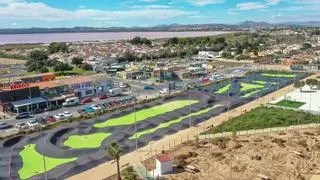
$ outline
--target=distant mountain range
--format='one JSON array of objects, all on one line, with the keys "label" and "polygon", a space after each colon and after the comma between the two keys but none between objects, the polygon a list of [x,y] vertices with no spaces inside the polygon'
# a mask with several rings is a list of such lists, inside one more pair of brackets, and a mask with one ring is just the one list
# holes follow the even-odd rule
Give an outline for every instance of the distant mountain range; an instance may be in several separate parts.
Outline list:
[{"label": "distant mountain range", "polygon": [[69,33],[84,32],[82,33],[91,32],[132,32],[143,31],[141,32],[148,31],[232,31],[243,30],[247,28],[272,28],[276,27],[278,28],[299,26],[312,27],[320,27],[320,21],[295,22],[291,22],[275,23],[275,24],[262,21],[262,22],[249,21],[245,21],[238,24],[190,24],[186,25],[180,24],[168,24],[159,25],[151,27],[113,27],[103,28],[85,27],[63,28],[32,28],[10,29],[0,29],[0,34],[22,34],[45,33]]}]

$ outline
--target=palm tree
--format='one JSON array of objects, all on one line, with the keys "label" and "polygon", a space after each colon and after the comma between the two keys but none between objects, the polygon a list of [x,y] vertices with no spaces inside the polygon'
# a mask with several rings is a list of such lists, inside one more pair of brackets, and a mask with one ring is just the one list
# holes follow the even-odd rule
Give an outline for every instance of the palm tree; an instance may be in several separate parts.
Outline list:
[{"label": "palm tree", "polygon": [[123,151],[119,145],[115,142],[111,143],[108,147],[107,152],[109,157],[116,161],[117,169],[117,174],[118,180],[121,180],[120,171],[120,164],[119,166],[120,155]]}]

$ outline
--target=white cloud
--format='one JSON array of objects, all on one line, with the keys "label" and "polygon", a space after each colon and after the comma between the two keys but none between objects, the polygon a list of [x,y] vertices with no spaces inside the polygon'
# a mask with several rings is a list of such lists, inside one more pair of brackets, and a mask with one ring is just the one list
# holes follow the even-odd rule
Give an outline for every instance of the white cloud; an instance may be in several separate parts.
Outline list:
[{"label": "white cloud", "polygon": [[240,10],[248,10],[263,9],[268,8],[268,6],[262,3],[258,2],[248,2],[244,3],[240,3],[235,6]]},{"label": "white cloud", "polygon": [[270,5],[276,5],[281,1],[279,0],[266,0],[267,3],[265,4]]},{"label": "white cloud", "polygon": [[203,6],[213,4],[217,4],[225,2],[225,0],[187,0],[188,2],[196,6]]},{"label": "white cloud", "polygon": [[140,0],[141,2],[145,2],[149,3],[153,2],[157,2],[159,0]]},{"label": "white cloud", "polygon": [[130,7],[133,9],[137,9],[139,8],[142,9],[140,8],[147,9],[167,9],[171,8],[171,6],[163,5],[147,5],[145,6],[135,5]]},{"label": "white cloud", "polygon": [[43,3],[27,2],[14,2],[8,4],[4,6],[0,6],[0,19],[14,19],[37,20],[57,21],[70,20],[96,19],[107,20],[129,20],[134,19],[138,20],[149,19],[165,19],[172,18],[180,16],[185,16],[194,14],[195,12],[186,11],[178,9],[168,9],[159,7],[155,7],[148,9],[138,9],[118,11],[107,10],[89,9],[85,8],[76,10],[67,10],[56,8],[51,7]]}]

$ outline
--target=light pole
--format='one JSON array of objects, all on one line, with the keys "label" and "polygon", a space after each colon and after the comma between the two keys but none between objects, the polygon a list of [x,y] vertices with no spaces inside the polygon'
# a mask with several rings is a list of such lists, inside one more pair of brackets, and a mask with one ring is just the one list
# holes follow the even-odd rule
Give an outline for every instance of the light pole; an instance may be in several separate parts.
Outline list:
[{"label": "light pole", "polygon": [[[46,171],[47,173],[46,166],[46,162],[45,157],[46,156],[42,155],[43,156],[43,160],[44,172],[44,179],[47,180],[47,174]],[[39,126],[39,128],[41,136],[42,143],[44,143],[43,134],[43,132],[41,126]]]},{"label": "light pole", "polygon": [[189,125],[191,129],[192,125],[192,120],[190,114],[191,116],[191,104],[190,100],[191,98],[190,91],[188,92],[189,94]]},{"label": "light pole", "polygon": [[135,99],[134,106],[134,114],[135,128],[135,147],[137,151],[138,148],[138,142],[137,131],[136,116],[136,101]]}]

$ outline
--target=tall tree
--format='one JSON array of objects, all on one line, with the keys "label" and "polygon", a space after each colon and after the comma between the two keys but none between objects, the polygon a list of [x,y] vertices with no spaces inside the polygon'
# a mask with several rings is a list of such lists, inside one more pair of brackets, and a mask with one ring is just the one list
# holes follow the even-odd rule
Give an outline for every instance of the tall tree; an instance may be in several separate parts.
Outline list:
[{"label": "tall tree", "polygon": [[110,144],[109,145],[107,151],[109,157],[116,161],[117,169],[117,174],[118,180],[121,180],[120,171],[120,165],[119,163],[120,159],[120,155],[123,151],[121,147],[115,142],[114,142]]},{"label": "tall tree", "polygon": [[35,50],[31,52],[27,61],[26,64],[28,72],[37,71],[35,72],[40,72],[40,69],[45,66],[48,60],[48,57],[45,51]]}]

